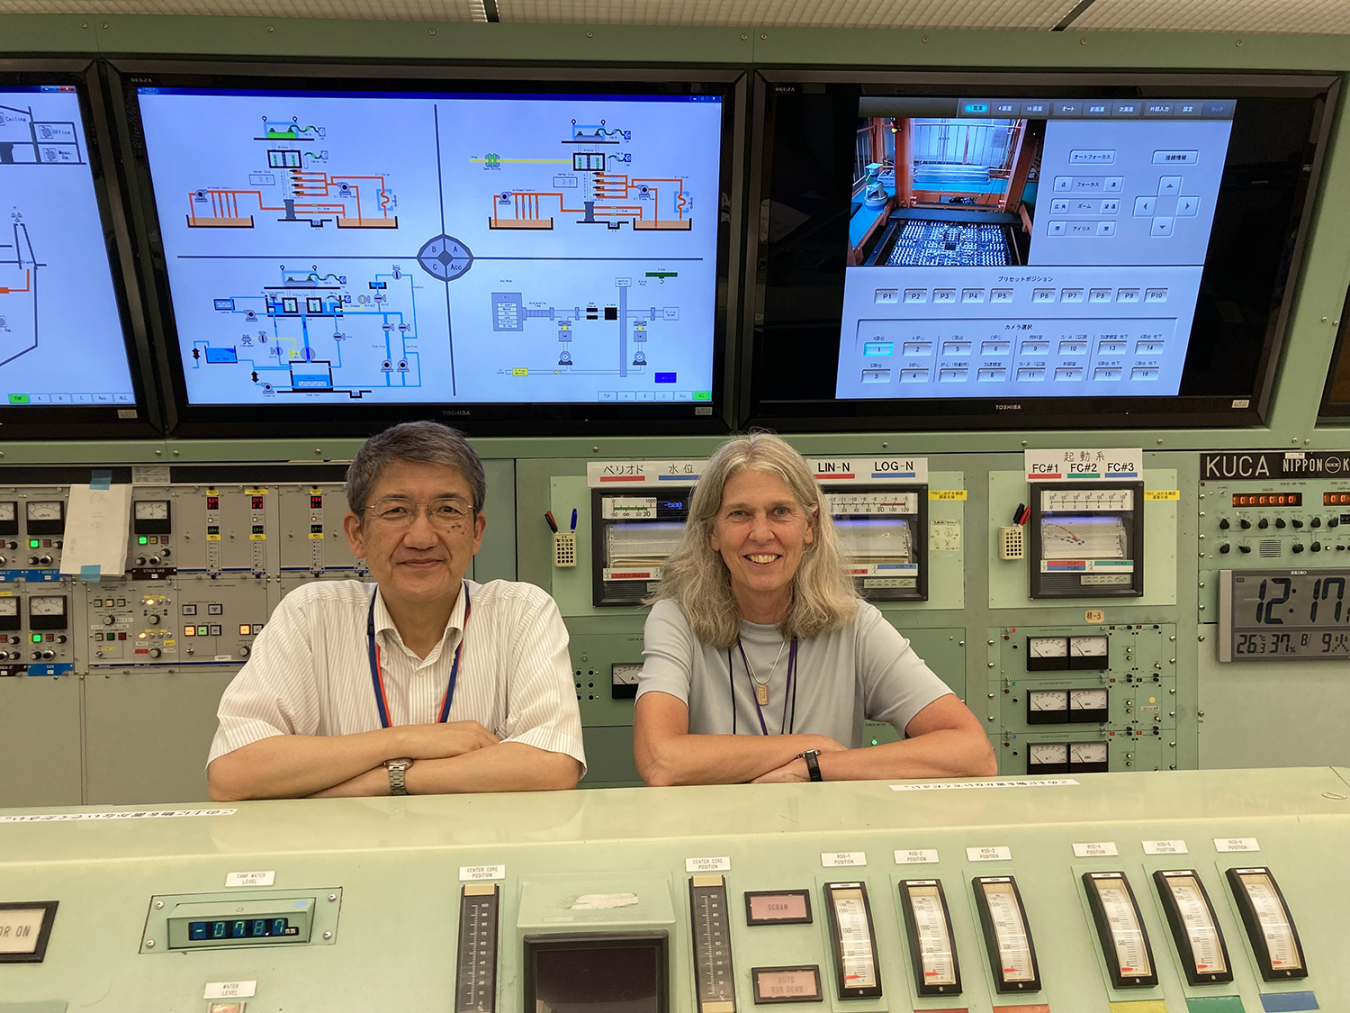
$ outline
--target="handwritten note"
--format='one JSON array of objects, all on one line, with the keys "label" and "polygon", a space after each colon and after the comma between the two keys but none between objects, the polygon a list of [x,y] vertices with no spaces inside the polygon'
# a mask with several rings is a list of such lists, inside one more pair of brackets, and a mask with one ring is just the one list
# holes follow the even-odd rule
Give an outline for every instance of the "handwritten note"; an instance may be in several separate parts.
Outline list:
[{"label": "handwritten note", "polygon": [[122,576],[125,570],[132,486],[123,484],[100,488],[74,484],[70,489],[60,572],[64,575],[84,576],[92,572],[100,576]]}]

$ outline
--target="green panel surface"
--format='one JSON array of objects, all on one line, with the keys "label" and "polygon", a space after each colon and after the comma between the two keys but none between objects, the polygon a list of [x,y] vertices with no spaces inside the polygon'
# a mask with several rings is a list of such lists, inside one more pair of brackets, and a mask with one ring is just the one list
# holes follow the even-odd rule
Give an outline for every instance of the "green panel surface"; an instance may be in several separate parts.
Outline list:
[{"label": "green panel surface", "polygon": [[1199,644],[1199,762],[1207,768],[1241,768],[1312,763],[1345,764],[1350,761],[1350,682],[1344,662],[1295,661],[1272,663],[1248,662],[1219,663],[1217,654],[1218,626],[1206,625],[1198,627],[1204,643]]},{"label": "green panel surface", "polygon": [[[257,980],[248,1013],[320,1008],[335,1013],[388,1009],[439,1009],[453,988],[461,868],[492,865],[502,889],[497,1010],[521,1009],[520,944],[525,933],[660,926],[671,933],[671,1010],[694,1009],[686,865],[713,864],[726,877],[738,1007],[750,1009],[749,967],[793,963],[830,965],[821,884],[836,881],[867,883],[885,994],[882,1002],[826,1002],[827,1009],[905,1010],[910,987],[896,897],[898,877],[940,879],[947,894],[965,987],[959,1005],[976,1013],[1019,1001],[993,994],[968,884],[974,875],[1016,875],[1040,960],[1044,987],[1032,1000],[1056,1010],[1104,1010],[1114,998],[1102,976],[1095,934],[1082,911],[1078,873],[1087,868],[1124,870],[1133,882],[1162,972],[1158,993],[1170,1009],[1184,1009],[1193,992],[1182,990],[1160,913],[1145,897],[1154,868],[1195,867],[1208,888],[1236,965],[1249,945],[1225,893],[1223,870],[1258,862],[1273,868],[1299,927],[1313,976],[1292,986],[1316,992],[1324,1009],[1350,1004],[1350,971],[1343,960],[1343,912],[1350,901],[1350,874],[1341,858],[1350,823],[1345,770],[1299,769],[1086,776],[1058,786],[1030,780],[923,782],[923,790],[893,791],[885,782],[750,786],[245,803],[189,815],[70,820],[102,810],[5,810],[0,899],[57,899],[62,904],[44,964],[0,970],[0,985],[10,1001],[56,1000],[120,1013],[153,1009],[200,1011],[206,982]],[[155,898],[186,893],[245,899],[295,896],[320,882],[341,893],[341,934],[331,945],[222,949],[171,961],[141,950]],[[743,890],[811,889],[815,920],[809,925],[749,927],[739,913]],[[1225,990],[1256,1010],[1264,987],[1247,965]],[[221,892],[227,872],[275,872],[275,887]],[[1189,854],[1163,859],[1143,855],[1142,840],[1184,840]],[[1257,838],[1260,854],[1217,854],[1213,838]],[[1118,848],[1115,858],[1075,859],[1074,843],[1110,841]],[[625,892],[637,899],[608,910],[576,898]],[[971,861],[967,848],[1008,848],[1009,861]],[[937,852],[922,864],[896,863],[895,850]],[[11,822],[22,816],[65,816],[55,821]]]},{"label": "green panel surface", "polygon": [[1207,996],[1187,997],[1186,1002],[1187,1013],[1247,1013],[1240,996],[1231,995],[1229,996]]},{"label": "green panel surface", "polygon": [[98,673],[85,679],[86,739],[88,751],[86,801],[96,804],[126,804],[201,801],[208,799],[205,769],[210,746],[218,724],[217,711],[221,696],[238,669],[203,671],[187,668],[175,672],[153,671]]},{"label": "green panel surface", "polygon": [[[1112,609],[1130,605],[1175,605],[1177,601],[1177,564],[1178,501],[1145,502],[1144,595],[1138,598],[1076,599],[1068,603],[1063,599],[1034,600],[1029,596],[1028,568],[1036,563],[1031,558],[1030,538],[1026,539],[1026,560],[1006,561],[999,558],[998,528],[1010,524],[1013,513],[1019,504],[1028,503],[1031,491],[1022,471],[1000,472],[989,473],[988,554],[989,575],[988,596],[990,609],[1067,607],[1073,605],[1083,609],[1098,607]],[[1178,490],[1178,474],[1172,469],[1146,468],[1143,473],[1145,492]],[[1158,455],[1146,454],[1146,460]]]},{"label": "green panel surface", "polygon": [[5,772],[0,778],[0,806],[75,805],[81,803],[81,718],[80,681],[75,675],[56,677],[22,677],[0,678],[0,768]]}]

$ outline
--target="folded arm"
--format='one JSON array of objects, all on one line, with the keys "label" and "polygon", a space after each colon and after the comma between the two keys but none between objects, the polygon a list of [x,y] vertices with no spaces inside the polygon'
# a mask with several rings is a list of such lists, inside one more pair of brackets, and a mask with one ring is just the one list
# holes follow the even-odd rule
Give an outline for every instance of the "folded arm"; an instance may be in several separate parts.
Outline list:
[{"label": "folded arm", "polygon": [[444,724],[409,725],[338,736],[274,734],[217,757],[207,768],[209,793],[213,801],[306,797],[378,771],[387,778],[382,763],[394,758],[437,759],[456,757],[497,743],[498,739],[474,720]]},{"label": "folded arm", "polygon": [[[545,750],[519,742],[502,742],[453,757],[419,760],[405,773],[405,785],[410,795],[474,792],[498,792],[564,790],[575,788],[581,774],[580,763],[569,755]],[[311,797],[341,797],[389,795],[388,771],[381,766],[315,794]]]},{"label": "folded arm", "polygon": [[[997,773],[996,758],[985,731],[970,710],[953,694],[947,694],[929,703],[906,726],[906,738],[898,742],[820,755],[818,762],[823,780],[899,779],[929,777],[989,776]],[[762,776],[761,781],[807,781],[809,774],[804,760],[795,759]]]},{"label": "folded arm", "polygon": [[746,782],[780,767],[806,750],[839,751],[845,747],[825,736],[807,735],[752,736],[723,734],[711,735],[691,735],[688,730],[689,716],[686,704],[673,695],[651,690],[640,697],[635,710],[634,729],[634,749],[637,768],[644,781],[650,786],[732,783]]}]

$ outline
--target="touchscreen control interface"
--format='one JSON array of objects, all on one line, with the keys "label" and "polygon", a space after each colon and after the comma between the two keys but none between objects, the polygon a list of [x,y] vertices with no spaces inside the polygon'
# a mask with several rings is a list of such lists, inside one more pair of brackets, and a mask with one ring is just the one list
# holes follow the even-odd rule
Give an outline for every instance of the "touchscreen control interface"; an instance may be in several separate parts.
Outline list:
[{"label": "touchscreen control interface", "polygon": [[894,398],[1164,396],[1178,393],[1227,150],[1235,100],[934,99],[863,97],[860,106],[836,397],[857,399]]}]

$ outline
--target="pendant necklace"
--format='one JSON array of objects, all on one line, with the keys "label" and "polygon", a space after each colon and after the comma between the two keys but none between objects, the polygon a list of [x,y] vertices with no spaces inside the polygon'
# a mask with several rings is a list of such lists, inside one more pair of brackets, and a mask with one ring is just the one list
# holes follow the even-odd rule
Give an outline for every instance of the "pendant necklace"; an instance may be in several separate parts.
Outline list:
[{"label": "pendant necklace", "polygon": [[748,658],[743,655],[743,659],[754,683],[756,700],[760,706],[766,706],[769,702],[769,683],[778,663],[782,657],[783,651],[787,644],[785,639],[777,655],[768,675],[763,681],[760,680],[754,670],[750,665]]}]

